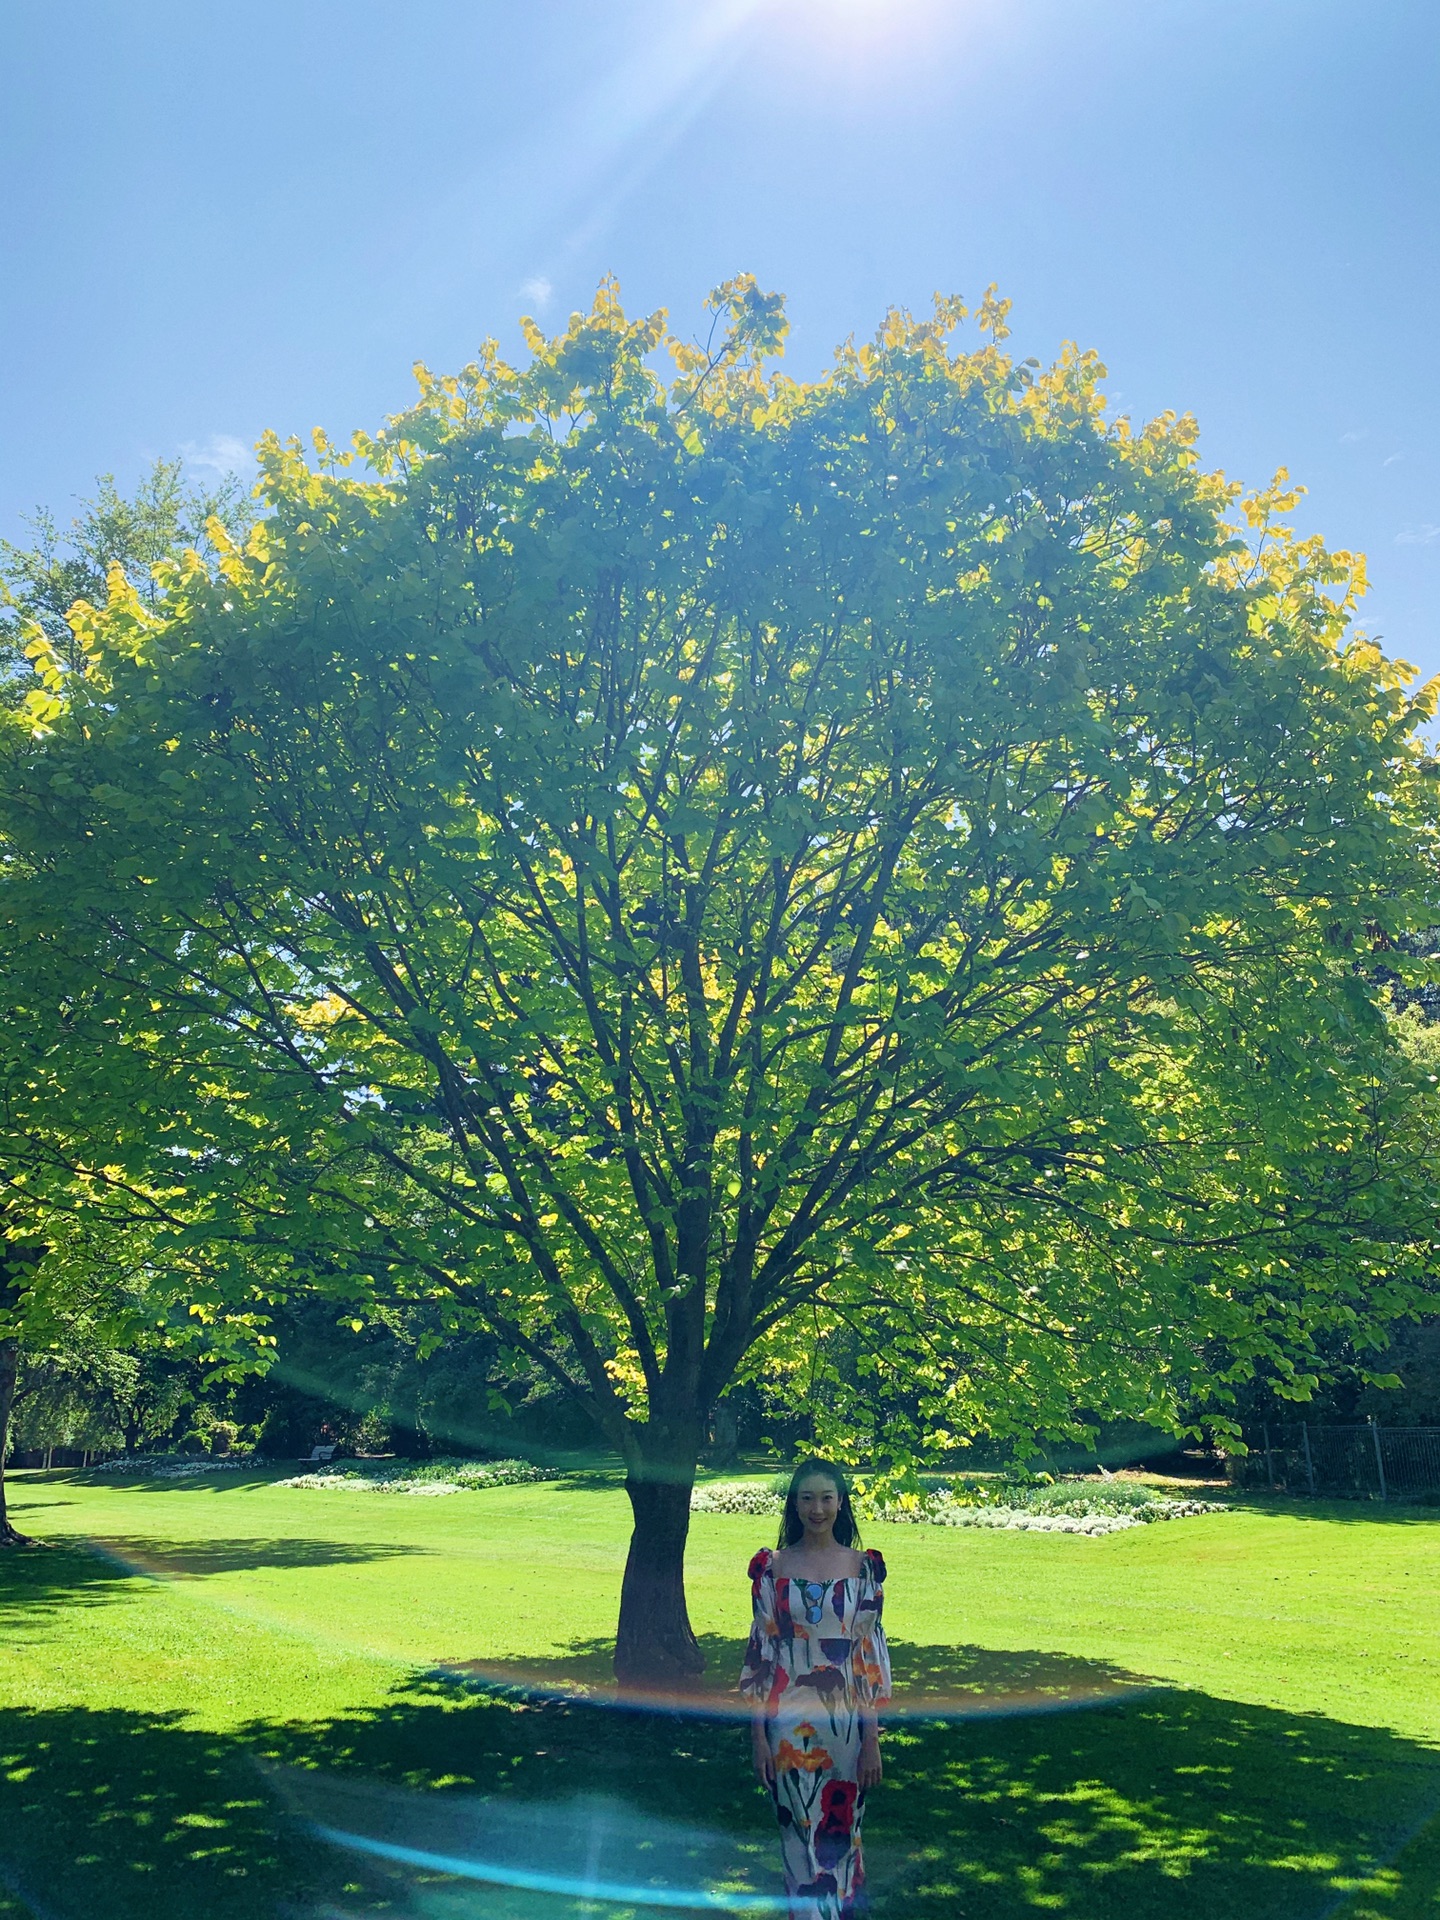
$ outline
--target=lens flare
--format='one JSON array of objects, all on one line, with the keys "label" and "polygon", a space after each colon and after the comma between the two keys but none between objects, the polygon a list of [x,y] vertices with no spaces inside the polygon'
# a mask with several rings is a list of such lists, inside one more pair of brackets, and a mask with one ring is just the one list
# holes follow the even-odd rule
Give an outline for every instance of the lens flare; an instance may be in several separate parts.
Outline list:
[{"label": "lens flare", "polygon": [[[1093,1709],[1146,1696],[1156,1685],[1148,1679],[1070,1656],[1003,1652],[980,1648],[914,1649],[893,1645],[900,1684],[881,1716],[886,1725],[902,1721],[1030,1716]],[[753,1704],[728,1687],[657,1690],[622,1687],[599,1676],[581,1680],[549,1671],[540,1663],[477,1660],[435,1666],[422,1677],[435,1685],[512,1701],[557,1704],[624,1713],[665,1714],[699,1719],[749,1721]],[[942,1656],[929,1663],[914,1658],[917,1653]]]},{"label": "lens flare", "polygon": [[717,1832],[646,1813],[605,1795],[529,1800],[407,1790],[299,1769],[265,1769],[267,1779],[314,1836],[337,1848],[422,1877],[436,1875],[561,1901],[679,1913],[775,1914],[788,1910],[783,1894],[766,1888],[775,1878],[768,1833],[748,1837]]},{"label": "lens flare", "polygon": [[434,1853],[317,1825],[312,1829],[318,1837],[334,1845],[418,1869],[529,1891],[612,1904],[695,1911],[699,1910],[737,1913],[784,1912],[790,1903],[783,1897],[702,1889],[645,1886],[549,1873],[485,1860]]}]

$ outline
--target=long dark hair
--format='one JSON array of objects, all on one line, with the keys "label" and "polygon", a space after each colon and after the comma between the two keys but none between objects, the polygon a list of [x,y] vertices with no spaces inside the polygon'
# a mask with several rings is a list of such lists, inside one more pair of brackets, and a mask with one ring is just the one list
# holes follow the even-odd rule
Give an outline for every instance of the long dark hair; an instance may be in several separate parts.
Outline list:
[{"label": "long dark hair", "polygon": [[809,1456],[796,1466],[787,1492],[777,1545],[782,1550],[793,1545],[803,1537],[804,1527],[798,1513],[797,1494],[801,1481],[813,1474],[823,1475],[833,1483],[839,1497],[839,1506],[833,1531],[836,1542],[843,1547],[859,1548],[860,1534],[853,1510],[850,1490],[843,1471],[831,1461]]}]

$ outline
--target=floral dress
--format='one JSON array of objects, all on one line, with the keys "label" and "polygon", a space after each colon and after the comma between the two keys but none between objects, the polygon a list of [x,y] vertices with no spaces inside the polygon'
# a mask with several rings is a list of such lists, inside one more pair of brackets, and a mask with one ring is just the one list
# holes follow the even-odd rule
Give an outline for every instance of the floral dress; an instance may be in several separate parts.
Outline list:
[{"label": "floral dress", "polygon": [[767,1735],[776,1773],[772,1790],[781,1836],[782,1853],[792,1920],[848,1920],[862,1911],[864,1879],[861,1840],[864,1794],[858,1782],[864,1716],[872,1717],[890,1696],[890,1663],[881,1621],[886,1566],[878,1551],[865,1552],[859,1575],[820,1583],[774,1574],[774,1552],[763,1548],[750,1564],[755,1616],[739,1687],[767,1717]]}]

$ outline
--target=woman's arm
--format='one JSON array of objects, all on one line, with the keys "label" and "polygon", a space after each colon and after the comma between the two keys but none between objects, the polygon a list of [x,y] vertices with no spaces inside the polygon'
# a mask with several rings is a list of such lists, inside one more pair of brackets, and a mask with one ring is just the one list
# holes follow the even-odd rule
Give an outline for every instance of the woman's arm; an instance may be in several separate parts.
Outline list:
[{"label": "woman's arm", "polygon": [[767,1731],[767,1715],[761,1712],[755,1714],[751,1720],[752,1758],[757,1778],[765,1787],[773,1787],[775,1776],[774,1760],[770,1747]]},{"label": "woman's arm", "polygon": [[878,1718],[872,1715],[862,1715],[860,1719],[861,1729],[861,1749],[859,1762],[858,1783],[862,1790],[878,1786],[883,1776],[883,1765],[879,1742],[880,1726]]}]

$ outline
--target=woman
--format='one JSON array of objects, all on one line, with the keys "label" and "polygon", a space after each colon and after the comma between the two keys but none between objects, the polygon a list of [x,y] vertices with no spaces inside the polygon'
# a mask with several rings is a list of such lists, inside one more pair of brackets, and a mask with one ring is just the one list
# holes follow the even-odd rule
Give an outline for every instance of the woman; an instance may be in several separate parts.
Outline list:
[{"label": "woman", "polygon": [[811,1458],[797,1468],[789,1485],[776,1553],[763,1548],[750,1563],[755,1618],[739,1685],[753,1703],[752,1742],[756,1775],[770,1791],[778,1817],[790,1910],[794,1920],[851,1920],[863,1907],[861,1827],[866,1790],[882,1779],[877,1710],[890,1696],[890,1666],[881,1620],[885,1566],[878,1551],[861,1552],[848,1488],[839,1467]]}]

